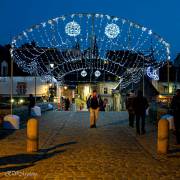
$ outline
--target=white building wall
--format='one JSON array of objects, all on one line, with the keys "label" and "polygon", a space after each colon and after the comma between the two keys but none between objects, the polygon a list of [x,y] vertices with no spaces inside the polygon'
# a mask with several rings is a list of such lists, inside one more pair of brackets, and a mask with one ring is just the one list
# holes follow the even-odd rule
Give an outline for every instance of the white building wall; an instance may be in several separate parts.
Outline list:
[{"label": "white building wall", "polygon": [[121,96],[118,92],[118,94],[114,94],[114,110],[119,112],[121,109],[122,108],[121,103]]},{"label": "white building wall", "polygon": [[[25,96],[28,96],[30,94],[35,94],[35,78],[33,77],[28,76],[26,77],[13,77],[13,95],[18,95],[16,89],[17,91],[17,83],[20,82],[25,82],[26,84],[26,91],[27,89]],[[0,77],[0,95],[7,95],[11,93],[11,78],[9,77]],[[39,96],[47,95],[48,91],[48,87],[50,85],[45,82],[41,82],[43,81],[39,78],[41,77],[36,77],[36,95]]]},{"label": "white building wall", "polygon": [[[106,99],[108,100],[108,104],[106,106],[106,111],[111,111],[115,110],[114,103],[113,95],[112,94],[112,90],[113,90],[117,87],[118,83],[116,82],[102,82],[98,84],[99,86],[99,92],[101,95],[103,100]],[[107,88],[107,94],[104,94],[104,88]],[[118,102],[119,101],[115,102],[118,103]]]},{"label": "white building wall", "polygon": [[103,82],[98,84],[100,85],[99,86],[100,94],[104,94],[104,88],[107,88],[107,94],[111,94],[110,95],[112,94],[112,89],[115,89],[117,87],[118,83],[116,82]]}]

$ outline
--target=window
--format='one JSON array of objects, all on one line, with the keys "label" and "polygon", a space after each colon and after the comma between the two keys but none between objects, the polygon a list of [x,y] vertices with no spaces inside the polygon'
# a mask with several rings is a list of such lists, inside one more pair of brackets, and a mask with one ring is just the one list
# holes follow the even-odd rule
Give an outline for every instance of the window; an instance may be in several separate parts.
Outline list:
[{"label": "window", "polygon": [[4,76],[8,76],[8,65],[6,61],[3,61],[1,64],[1,76],[6,77]]},{"label": "window", "polygon": [[17,85],[17,89],[16,90],[18,95],[25,95],[27,90],[26,91],[26,87],[27,87],[25,82],[18,82]]},{"label": "window", "polygon": [[108,88],[105,87],[104,90],[104,94],[108,94]]},{"label": "window", "polygon": [[166,86],[164,86],[164,93],[168,93],[168,87]]}]

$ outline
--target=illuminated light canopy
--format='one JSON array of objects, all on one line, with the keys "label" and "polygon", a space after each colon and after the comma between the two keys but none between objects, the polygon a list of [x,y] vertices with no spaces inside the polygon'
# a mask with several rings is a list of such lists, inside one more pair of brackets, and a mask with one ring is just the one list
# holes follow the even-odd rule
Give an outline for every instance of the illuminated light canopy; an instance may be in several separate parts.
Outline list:
[{"label": "illuminated light canopy", "polygon": [[78,36],[80,34],[81,30],[80,26],[77,22],[73,21],[68,23],[67,23],[65,27],[65,32],[70,36]]},{"label": "illuminated light canopy", "polygon": [[82,77],[86,77],[87,75],[87,73],[84,69],[82,72],[81,70],[81,75]]},{"label": "illuminated light canopy", "polygon": [[43,82],[49,82],[56,83],[57,81],[53,76],[49,75],[45,75],[43,76],[39,79]]},{"label": "illuminated light canopy", "polygon": [[108,24],[105,28],[105,34],[106,34],[108,38],[112,38],[113,39],[117,37],[120,31],[118,26],[116,24],[112,23],[110,24]]},{"label": "illuminated light canopy", "polygon": [[95,76],[98,77],[101,75],[101,72],[98,70],[95,71]]},{"label": "illuminated light canopy", "polygon": [[12,39],[10,52],[12,58],[23,71],[35,75],[40,76],[43,81],[59,81],[56,83],[63,85],[65,76],[70,73],[79,72],[83,78],[89,73],[97,71],[99,73],[93,74],[97,77],[103,73],[107,73],[116,76],[116,80],[120,85],[121,88],[125,88],[133,83],[138,83],[144,74],[144,70],[148,70],[147,75],[154,79],[158,79],[157,70],[165,64],[170,58],[170,45],[160,36],[155,33],[150,29],[139,24],[124,18],[101,14],[74,13],[51,19],[23,30],[22,32]]}]

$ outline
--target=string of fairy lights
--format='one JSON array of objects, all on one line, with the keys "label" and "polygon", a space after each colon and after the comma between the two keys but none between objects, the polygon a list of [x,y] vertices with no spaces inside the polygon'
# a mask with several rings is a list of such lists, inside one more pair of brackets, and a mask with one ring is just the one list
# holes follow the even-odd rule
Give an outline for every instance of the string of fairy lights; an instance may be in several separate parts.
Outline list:
[{"label": "string of fairy lights", "polygon": [[14,60],[23,71],[41,76],[43,80],[55,78],[62,83],[64,76],[72,72],[79,72],[83,78],[86,78],[89,72],[93,72],[94,76],[97,78],[101,76],[103,71],[114,75],[118,77],[118,81],[122,89],[133,83],[139,82],[144,73],[151,78],[155,80],[159,80],[158,73],[158,69],[165,63],[170,60],[170,45],[161,37],[149,29],[127,19],[101,14],[92,14],[78,13],[76,14],[64,15],[33,26],[25,30],[20,34],[12,39],[12,44],[11,55]]}]

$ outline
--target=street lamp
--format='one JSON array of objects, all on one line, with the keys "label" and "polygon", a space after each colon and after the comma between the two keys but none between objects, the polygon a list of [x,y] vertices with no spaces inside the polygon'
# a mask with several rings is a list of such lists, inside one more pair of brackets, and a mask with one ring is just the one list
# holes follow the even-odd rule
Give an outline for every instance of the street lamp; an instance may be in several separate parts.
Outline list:
[{"label": "street lamp", "polygon": [[172,64],[171,66],[169,59],[167,62],[167,74],[168,88],[168,96],[170,93],[170,68],[172,68]]},{"label": "street lamp", "polygon": [[14,103],[16,101],[13,99],[11,99],[11,103]]},{"label": "street lamp", "polygon": [[23,98],[22,100],[21,98],[19,101],[19,104],[23,104],[24,102]]},{"label": "street lamp", "polygon": [[54,69],[52,68],[54,68],[54,63],[50,63],[50,68]]}]

